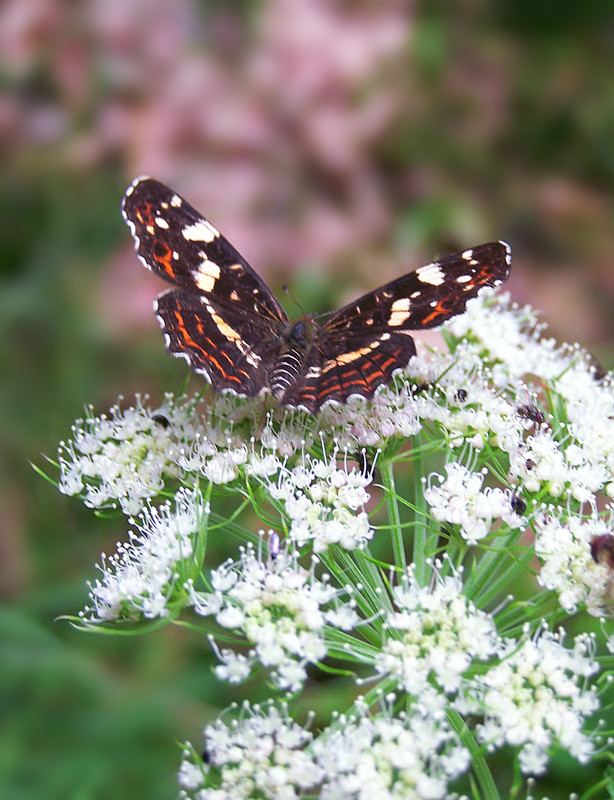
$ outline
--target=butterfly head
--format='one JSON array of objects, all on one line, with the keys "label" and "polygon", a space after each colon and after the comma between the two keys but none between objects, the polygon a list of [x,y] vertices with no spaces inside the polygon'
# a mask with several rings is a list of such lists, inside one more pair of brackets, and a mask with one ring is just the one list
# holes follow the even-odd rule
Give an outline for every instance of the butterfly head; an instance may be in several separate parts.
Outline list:
[{"label": "butterfly head", "polygon": [[280,335],[280,341],[282,349],[293,349],[304,350],[313,342],[316,337],[318,326],[310,315],[289,323],[285,326]]}]

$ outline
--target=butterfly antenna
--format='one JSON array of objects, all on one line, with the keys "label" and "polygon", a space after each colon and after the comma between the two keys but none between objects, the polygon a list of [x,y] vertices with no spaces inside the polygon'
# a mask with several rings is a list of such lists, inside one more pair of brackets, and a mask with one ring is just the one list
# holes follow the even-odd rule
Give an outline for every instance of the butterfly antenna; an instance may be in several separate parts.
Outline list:
[{"label": "butterfly antenna", "polygon": [[284,292],[292,301],[298,308],[301,312],[303,316],[307,316],[305,310],[291,293],[287,284],[283,284],[282,289]]}]

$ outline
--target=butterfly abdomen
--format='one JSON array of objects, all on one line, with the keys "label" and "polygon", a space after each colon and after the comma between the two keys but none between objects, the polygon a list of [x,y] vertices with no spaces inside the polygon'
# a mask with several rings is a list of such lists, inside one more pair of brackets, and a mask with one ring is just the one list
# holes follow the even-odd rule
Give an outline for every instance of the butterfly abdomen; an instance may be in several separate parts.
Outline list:
[{"label": "butterfly abdomen", "polygon": [[274,365],[270,378],[270,385],[272,393],[277,399],[282,399],[286,391],[297,379],[302,371],[305,353],[299,349],[293,348],[283,352]]},{"label": "butterfly abdomen", "polygon": [[306,354],[308,349],[310,336],[313,325],[310,320],[300,320],[290,325],[280,338],[282,345],[279,356],[273,365],[270,376],[270,386],[272,394],[282,400],[288,388],[293,385],[302,373],[305,365]]}]

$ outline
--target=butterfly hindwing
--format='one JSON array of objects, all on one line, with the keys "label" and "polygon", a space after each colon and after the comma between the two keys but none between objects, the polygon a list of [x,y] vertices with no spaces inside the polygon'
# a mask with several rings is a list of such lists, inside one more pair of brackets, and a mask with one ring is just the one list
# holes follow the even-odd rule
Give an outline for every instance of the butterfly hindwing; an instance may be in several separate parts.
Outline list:
[{"label": "butterfly hindwing", "polygon": [[176,356],[185,358],[193,370],[205,376],[216,391],[231,390],[240,395],[253,396],[268,386],[269,369],[278,348],[276,340],[271,338],[270,330],[263,326],[262,318],[255,316],[251,319],[239,309],[222,308],[206,297],[183,289],[165,291],[156,301],[155,310],[164,334],[167,351]]},{"label": "butterfly hindwing", "polygon": [[[407,334],[385,331],[376,333],[369,330],[347,338],[327,337],[320,343],[321,361],[321,374],[317,394],[318,407],[330,400],[345,402],[350,396],[358,394],[364,397],[371,397],[379,386],[390,381],[395,371],[404,368],[416,353],[416,346],[413,338]],[[345,340],[343,344],[340,338]]]}]

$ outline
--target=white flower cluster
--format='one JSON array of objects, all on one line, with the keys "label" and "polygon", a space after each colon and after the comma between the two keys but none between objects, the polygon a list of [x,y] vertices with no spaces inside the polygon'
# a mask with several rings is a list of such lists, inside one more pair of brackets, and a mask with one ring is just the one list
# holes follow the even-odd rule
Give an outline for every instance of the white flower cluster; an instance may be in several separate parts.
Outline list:
[{"label": "white flower cluster", "polygon": [[[550,746],[556,742],[582,762],[586,762],[594,750],[593,738],[581,731],[586,720],[599,706],[595,688],[586,688],[587,679],[599,669],[592,655],[594,644],[589,636],[579,635],[571,649],[564,647],[563,634],[553,634],[546,629],[532,639],[503,638],[498,632],[493,618],[473,605],[466,597],[460,574],[442,575],[442,563],[434,563],[433,587],[419,587],[409,568],[406,579],[393,590],[398,612],[388,612],[384,624],[388,635],[375,661],[376,671],[395,680],[396,686],[411,695],[422,712],[439,720],[449,703],[462,714],[471,713],[484,719],[477,729],[481,741],[493,750],[507,744],[519,748],[519,758],[523,771],[530,774],[540,774],[546,766]],[[484,662],[480,668],[472,670],[478,660]]]},{"label": "white flower cluster", "polygon": [[582,763],[586,763],[594,752],[594,741],[582,731],[583,723],[600,705],[594,689],[584,687],[587,678],[599,669],[593,657],[594,643],[590,635],[578,635],[572,650],[563,646],[563,635],[544,630],[540,635],[521,644],[510,642],[500,664],[474,679],[477,700],[475,708],[485,715],[485,722],[478,726],[479,739],[492,749],[507,744],[520,748],[519,760],[522,771],[529,774],[539,774],[545,771],[549,746],[556,742]]},{"label": "white flower cluster", "polygon": [[511,455],[510,477],[519,477],[531,492],[544,487],[552,497],[569,495],[581,503],[590,502],[594,494],[601,491],[614,497],[614,417],[612,413],[613,375],[601,375],[585,352],[577,346],[558,346],[553,340],[542,336],[543,326],[538,325],[532,310],[511,308],[508,296],[502,295],[490,306],[481,300],[468,302],[467,313],[454,318],[447,327],[457,337],[470,337],[481,356],[487,360],[495,387],[513,387],[517,394],[522,389],[525,376],[535,375],[557,400],[559,407],[553,409],[562,421],[553,429],[542,425],[519,450],[505,448]]},{"label": "white flower cluster", "polygon": [[459,744],[455,735],[444,719],[401,712],[396,717],[383,713],[374,718],[366,715],[341,719],[314,741],[313,750],[316,761],[323,771],[323,785],[319,795],[320,800],[350,800],[414,798],[418,800],[438,800],[449,797],[448,786],[450,781],[467,771],[470,765],[469,752]]},{"label": "white flower cluster", "polygon": [[366,488],[372,481],[372,474],[357,468],[337,465],[336,450],[330,458],[318,459],[307,455],[303,463],[291,469],[282,468],[276,483],[269,482],[268,489],[271,496],[281,503],[290,521],[289,537],[299,548],[311,541],[315,553],[323,552],[332,544],[338,544],[347,549],[364,546],[374,535],[367,514],[362,508],[370,498]]},{"label": "white flower cluster", "polygon": [[375,660],[377,673],[391,675],[403,690],[425,702],[435,680],[444,693],[449,694],[459,692],[463,675],[475,659],[483,660],[495,655],[501,646],[496,627],[490,615],[477,609],[464,593],[460,574],[441,575],[442,564],[438,561],[434,566],[432,587],[423,587],[418,584],[410,566],[404,580],[392,590],[397,610],[388,613],[383,624],[388,636]]},{"label": "white flower cluster", "polygon": [[[424,489],[424,496],[431,509],[431,514],[436,521],[460,526],[460,533],[469,545],[473,545],[491,533],[494,523],[504,521],[510,529],[524,528],[525,520],[512,510],[512,491],[494,487],[482,489],[487,471],[472,472],[466,467],[457,462],[450,462],[445,466],[446,478],[440,475],[431,476],[430,484]],[[435,479],[439,480],[439,485],[435,485]]]},{"label": "white flower cluster", "polygon": [[324,659],[327,649],[324,634],[327,623],[345,631],[350,631],[359,620],[353,602],[341,603],[338,591],[327,581],[317,580],[313,570],[302,569],[285,547],[267,560],[249,544],[237,562],[228,561],[211,574],[212,593],[191,592],[195,611],[202,615],[213,615],[220,626],[240,632],[253,648],[249,658],[237,658],[231,650],[220,653],[224,663],[216,668],[217,676],[233,683],[248,677],[255,660],[270,669],[273,682],[280,688],[292,692],[299,691],[306,678],[306,665]]},{"label": "white flower cluster", "polygon": [[250,433],[252,426],[242,427],[236,424],[238,398],[232,403],[230,398],[222,397],[225,413],[220,413],[221,402],[217,397],[208,413],[208,417],[202,421],[202,427],[196,430],[192,441],[187,443],[178,456],[177,463],[184,471],[203,477],[217,485],[229,484],[238,479],[246,476],[267,477],[277,474],[283,465],[283,461],[301,451],[311,442],[304,425],[294,414],[283,415],[278,423],[279,431],[274,431],[272,415],[267,414],[267,422],[258,437],[258,446],[254,436]]},{"label": "white flower cluster", "polygon": [[241,710],[241,718],[227,726],[221,719],[205,728],[203,757],[198,764],[197,758],[188,744],[179,772],[178,781],[182,790],[181,797],[196,800],[238,800],[242,798],[277,798],[285,800],[299,800],[303,792],[319,785],[323,772],[306,749],[313,735],[293,721],[284,705],[279,709],[272,704],[262,707],[245,702]]},{"label": "white flower cluster", "polygon": [[169,394],[162,407],[155,411],[146,408],[139,396],[134,407],[121,411],[119,404],[110,409],[109,414],[96,417],[91,410],[89,416],[74,423],[72,441],[60,443],[59,454],[61,473],[59,488],[66,495],[81,494],[86,505],[95,508],[114,506],[119,503],[125,514],[138,514],[145,500],[159,493],[167,480],[179,478],[182,474],[177,461],[183,443],[192,439],[194,431],[194,422],[190,413],[189,402],[175,403]]},{"label": "white flower cluster", "polygon": [[142,511],[138,521],[131,520],[139,532],[129,532],[129,542],[118,544],[116,553],[107,559],[103,553],[103,561],[99,567],[102,577],[89,585],[92,606],[88,606],[80,613],[85,622],[98,623],[113,620],[134,620],[168,616],[175,589],[182,591],[183,584],[199,566],[194,564],[193,556],[197,536],[206,523],[209,509],[197,492],[181,488],[174,497],[174,508],[169,501],[158,508],[151,507]]},{"label": "white flower cluster", "polygon": [[553,507],[538,516],[534,523],[536,535],[535,550],[542,564],[538,579],[540,584],[557,593],[561,606],[569,613],[575,612],[581,603],[585,603],[588,612],[596,617],[611,610],[614,604],[613,568],[607,563],[596,563],[591,554],[591,542],[612,532],[612,521],[594,517],[587,519],[567,515],[561,520]]},{"label": "white flower cluster", "polygon": [[201,760],[188,744],[178,776],[182,798],[196,800],[236,800],[240,798],[274,798],[294,800],[307,796],[327,800],[359,800],[366,797],[387,800],[404,797],[420,800],[438,800],[449,796],[448,787],[450,781],[467,771],[470,763],[468,751],[459,744],[456,736],[445,721],[404,713],[395,717],[386,712],[376,717],[369,717],[364,709],[349,718],[340,717],[316,739],[290,719],[286,708],[251,706],[246,701],[241,710],[241,718],[228,725],[220,720],[204,729],[204,753]]},{"label": "white flower cluster", "polygon": [[320,427],[334,437],[342,447],[354,450],[364,446],[376,447],[380,446],[393,436],[408,438],[421,430],[422,424],[418,415],[418,407],[411,388],[406,381],[399,380],[381,388],[368,404],[363,398],[353,397],[345,404],[327,405],[321,412]]}]

